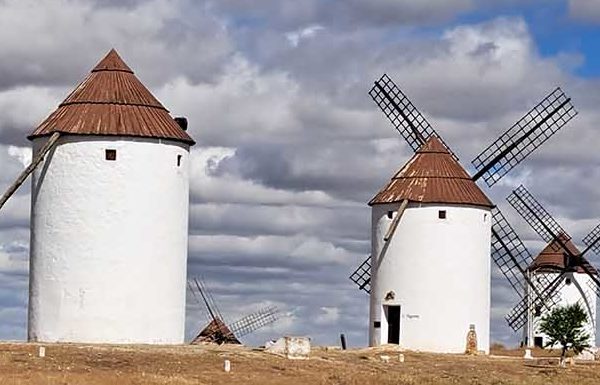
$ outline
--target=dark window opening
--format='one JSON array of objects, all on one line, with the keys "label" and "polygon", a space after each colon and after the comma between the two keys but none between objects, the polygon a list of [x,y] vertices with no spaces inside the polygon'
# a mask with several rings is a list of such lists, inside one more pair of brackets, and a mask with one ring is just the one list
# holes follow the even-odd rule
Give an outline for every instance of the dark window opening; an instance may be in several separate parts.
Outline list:
[{"label": "dark window opening", "polygon": [[534,310],[534,314],[537,318],[538,317],[541,315],[541,306],[537,305],[539,306],[535,306]]},{"label": "dark window opening", "polygon": [[446,210],[439,210],[438,213],[438,218],[441,219],[446,219]]},{"label": "dark window opening", "polygon": [[106,149],[105,152],[105,159],[109,161],[115,161],[117,156],[117,153],[115,149]]},{"label": "dark window opening", "polygon": [[566,278],[565,283],[566,285],[570,285],[572,283],[571,278]]},{"label": "dark window opening", "polygon": [[534,346],[536,347],[543,348],[543,337],[534,337]]},{"label": "dark window opening", "polygon": [[182,155],[177,155],[177,167],[180,167],[181,165]]},{"label": "dark window opening", "polygon": [[388,211],[387,213],[387,217],[390,219],[394,218],[393,217],[393,211]]},{"label": "dark window opening", "polygon": [[381,326],[381,322],[379,321],[374,321],[374,328],[380,328]]}]

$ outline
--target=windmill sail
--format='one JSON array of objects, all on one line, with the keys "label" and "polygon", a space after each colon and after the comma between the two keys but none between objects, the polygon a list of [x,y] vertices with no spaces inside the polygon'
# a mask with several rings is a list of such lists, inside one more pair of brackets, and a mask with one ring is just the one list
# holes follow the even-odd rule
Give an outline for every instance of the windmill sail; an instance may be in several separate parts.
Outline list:
[{"label": "windmill sail", "polygon": [[239,338],[253,332],[278,320],[279,316],[278,309],[273,306],[261,309],[258,311],[251,314],[247,315],[231,324],[230,328],[234,335]]},{"label": "windmill sail", "polygon": [[[511,205],[536,232],[539,236],[547,242],[551,242],[560,236],[564,243],[572,238],[567,233],[560,225],[542,206],[522,184],[506,198]],[[561,246],[558,242],[554,245]]]},{"label": "windmill sail", "polygon": [[[550,309],[558,304],[560,300],[560,290],[564,284],[564,272],[559,274],[550,281],[545,275],[540,275],[532,280],[535,292],[524,296],[511,310],[505,317],[510,327],[515,331],[520,330],[527,322],[527,313],[530,308],[537,309],[545,308]],[[537,295],[534,293],[541,293]]]},{"label": "windmill sail", "polygon": [[490,188],[493,185],[572,119],[578,114],[570,100],[559,87],[557,88],[497,139],[472,161],[473,166],[478,170],[472,180],[477,180],[482,177]]},{"label": "windmill sail", "polygon": [[[492,232],[492,258],[499,269],[519,296],[521,300],[519,309],[511,312],[510,321],[508,316],[509,324],[515,331],[519,330],[522,326],[521,322],[526,321],[526,312],[520,310],[526,310],[528,305],[525,292],[540,295],[546,287],[550,286],[550,280],[545,276],[540,276],[535,280],[530,279],[527,273],[527,268],[533,260],[531,255],[515,231],[498,208],[492,210],[493,221]],[[550,295],[547,307],[556,304],[556,298]],[[513,320],[513,313],[519,316],[519,320]]]},{"label": "windmill sail", "polygon": [[527,278],[526,270],[533,259],[531,255],[507,220],[499,209],[496,206],[492,211],[493,224],[492,227],[492,259],[518,295],[523,298],[527,283]]},{"label": "windmill sail", "polygon": [[368,256],[350,276],[349,278],[358,286],[360,290],[364,290],[365,292],[370,293],[371,268],[371,256]]},{"label": "windmill sail", "polygon": [[[188,280],[188,285],[193,296],[199,304],[203,303],[209,315],[209,324],[192,340],[191,344],[206,343],[216,343],[221,344],[225,343],[240,344],[239,338],[278,320],[279,318],[279,313],[277,308],[273,306],[262,309],[254,313],[250,314],[231,324],[226,323],[212,294],[203,280],[194,277],[193,281],[194,285]],[[198,295],[202,298],[201,302]]]},{"label": "windmill sail", "polygon": [[592,249],[596,254],[600,254],[600,224],[599,224],[585,237],[581,240],[587,247]]},{"label": "windmill sail", "polygon": [[379,80],[375,81],[374,85],[368,93],[371,97],[384,113],[397,130],[404,138],[412,149],[416,151],[425,143],[430,136],[435,135],[452,154],[455,159],[458,159],[442,139],[435,131],[430,124],[394,82],[385,73]]},{"label": "windmill sail", "polygon": [[208,289],[205,283],[197,278],[194,278],[194,282],[199,293],[208,312],[213,320],[219,320],[223,321],[223,318],[216,304],[212,295]]}]

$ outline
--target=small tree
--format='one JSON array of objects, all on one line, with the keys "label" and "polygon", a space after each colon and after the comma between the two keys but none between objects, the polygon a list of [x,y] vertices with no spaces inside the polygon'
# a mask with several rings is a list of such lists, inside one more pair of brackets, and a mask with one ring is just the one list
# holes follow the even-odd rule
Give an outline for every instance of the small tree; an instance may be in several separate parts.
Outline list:
[{"label": "small tree", "polygon": [[577,354],[590,347],[589,342],[590,336],[582,329],[587,321],[587,314],[580,304],[576,304],[555,308],[548,314],[541,319],[540,331],[548,336],[549,340],[544,347],[552,347],[556,345],[561,345],[561,350],[560,365],[564,368],[566,353],[570,350]]}]

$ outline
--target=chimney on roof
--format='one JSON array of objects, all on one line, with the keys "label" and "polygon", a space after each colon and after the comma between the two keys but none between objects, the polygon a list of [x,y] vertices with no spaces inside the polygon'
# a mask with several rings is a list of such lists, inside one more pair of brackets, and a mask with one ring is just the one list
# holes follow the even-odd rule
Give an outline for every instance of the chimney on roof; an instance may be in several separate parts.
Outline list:
[{"label": "chimney on roof", "polygon": [[185,117],[175,117],[174,119],[181,128],[182,130],[187,131],[188,123],[187,118]]}]

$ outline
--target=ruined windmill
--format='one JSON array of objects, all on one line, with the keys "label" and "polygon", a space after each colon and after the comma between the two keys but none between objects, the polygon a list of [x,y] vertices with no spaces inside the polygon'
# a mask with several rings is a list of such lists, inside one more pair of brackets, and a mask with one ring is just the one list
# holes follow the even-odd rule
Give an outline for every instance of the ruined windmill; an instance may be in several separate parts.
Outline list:
[{"label": "ruined windmill", "polygon": [[225,344],[241,344],[240,338],[253,332],[278,320],[280,316],[278,309],[274,306],[266,307],[255,312],[247,315],[236,321],[230,324],[226,323],[212,294],[208,289],[206,284],[198,278],[194,278],[193,281],[188,281],[188,285],[192,294],[198,303],[203,303],[209,316],[209,322],[191,342],[191,344],[210,343]]},{"label": "ruined windmill", "polygon": [[491,187],[577,114],[569,99],[558,87],[472,161],[477,173],[471,177],[461,165],[456,156],[409,100],[387,75],[383,75],[368,93],[416,153],[392,179],[369,203],[372,208],[372,253],[349,277],[362,289],[370,293],[370,311],[369,344],[400,343],[406,348],[425,351],[456,353],[464,352],[466,336],[473,328],[478,334],[478,350],[489,351],[490,275],[490,249],[492,216],[499,212],[475,182],[481,178]]},{"label": "ruined windmill", "polygon": [[189,187],[189,149],[195,143],[186,131],[186,119],[173,119],[167,110],[140,81],[115,50],[111,50],[76,88],[28,137],[32,141],[33,160],[0,199],[0,209],[32,172],[30,270],[28,322],[29,341],[64,342],[181,344],[184,339]]},{"label": "ruined windmill", "polygon": [[[589,319],[585,330],[592,336],[591,341],[595,341],[596,327],[596,297],[600,295],[600,282],[597,269],[592,266],[585,257],[590,250],[600,253],[600,225],[596,226],[583,240],[586,248],[582,253],[572,242],[571,237],[560,225],[542,206],[524,186],[519,186],[506,199],[545,242],[549,243],[534,260],[517,238],[512,237],[513,241],[506,237],[501,238],[503,244],[496,244],[497,251],[507,254],[507,263],[503,271],[521,299],[506,317],[510,326],[516,331],[523,328],[524,343],[529,346],[543,346],[545,337],[538,329],[541,318],[555,307],[573,304],[579,302],[586,311]],[[517,248],[513,246],[520,244]]]}]

